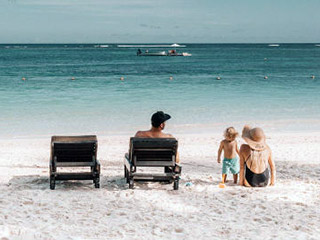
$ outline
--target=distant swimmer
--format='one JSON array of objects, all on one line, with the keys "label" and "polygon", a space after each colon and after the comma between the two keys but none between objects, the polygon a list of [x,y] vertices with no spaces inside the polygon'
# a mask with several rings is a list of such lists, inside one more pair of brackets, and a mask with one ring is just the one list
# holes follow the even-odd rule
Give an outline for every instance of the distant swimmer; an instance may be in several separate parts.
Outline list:
[{"label": "distant swimmer", "polygon": [[310,77],[313,79],[315,79],[315,76],[313,75]]},{"label": "distant swimmer", "polygon": [[22,80],[25,81],[27,79],[24,77],[22,77]]},{"label": "distant swimmer", "polygon": [[264,57],[264,61],[267,61],[269,59],[265,58]]},{"label": "distant swimmer", "polygon": [[123,81],[124,79],[124,77],[120,77],[120,80]]},{"label": "distant swimmer", "polygon": [[75,80],[75,77],[72,77],[71,80]]},{"label": "distant swimmer", "polygon": [[221,80],[221,76],[220,78],[219,76],[215,79],[220,80]]},{"label": "distant swimmer", "polygon": [[264,79],[268,79],[268,76],[265,76]]},{"label": "distant swimmer", "polygon": [[171,76],[168,78],[171,80],[173,80],[173,77]]}]

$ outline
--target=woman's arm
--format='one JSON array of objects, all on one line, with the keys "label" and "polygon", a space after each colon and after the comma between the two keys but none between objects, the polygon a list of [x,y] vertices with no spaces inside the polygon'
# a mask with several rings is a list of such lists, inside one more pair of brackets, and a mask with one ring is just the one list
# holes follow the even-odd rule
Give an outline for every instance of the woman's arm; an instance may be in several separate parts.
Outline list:
[{"label": "woman's arm", "polygon": [[240,165],[239,180],[239,185],[244,186],[244,168],[245,160],[243,152],[244,152],[244,146],[243,144],[240,148],[239,154],[240,158]]},{"label": "woman's arm", "polygon": [[236,143],[236,151],[238,155],[239,157],[240,155],[240,154],[237,142]]},{"label": "woman's arm", "polygon": [[272,153],[270,149],[269,148],[270,153],[268,161],[270,167],[271,175],[270,186],[273,186],[275,184],[276,172],[276,168],[272,157]]}]

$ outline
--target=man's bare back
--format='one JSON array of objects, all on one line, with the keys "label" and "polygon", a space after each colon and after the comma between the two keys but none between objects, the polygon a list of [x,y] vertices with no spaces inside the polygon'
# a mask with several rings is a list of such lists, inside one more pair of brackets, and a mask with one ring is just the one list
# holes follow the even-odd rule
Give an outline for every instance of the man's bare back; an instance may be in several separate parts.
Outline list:
[{"label": "man's bare back", "polygon": [[135,137],[148,138],[172,138],[174,137],[170,134],[163,133],[162,131],[158,131],[151,129],[150,130],[142,131],[138,131],[135,135]]},{"label": "man's bare back", "polygon": [[[171,118],[170,115],[163,113],[165,112],[159,111],[152,115],[151,121],[152,125],[151,129],[150,130],[142,131],[138,131],[135,135],[135,137],[144,138],[174,138],[171,134],[163,133],[162,131],[164,130],[166,121]],[[177,151],[176,162],[177,163],[181,162],[180,161],[178,152]]]}]

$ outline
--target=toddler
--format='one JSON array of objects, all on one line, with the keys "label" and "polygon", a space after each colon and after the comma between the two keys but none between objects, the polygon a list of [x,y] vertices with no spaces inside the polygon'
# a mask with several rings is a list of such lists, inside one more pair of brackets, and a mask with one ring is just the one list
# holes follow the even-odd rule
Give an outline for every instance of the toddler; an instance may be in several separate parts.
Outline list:
[{"label": "toddler", "polygon": [[237,153],[239,156],[239,152],[236,140],[235,140],[238,135],[234,127],[230,127],[225,130],[224,135],[225,139],[221,141],[220,146],[218,152],[218,157],[217,162],[220,163],[221,161],[221,154],[223,150],[224,152],[224,156],[222,168],[222,183],[225,183],[227,178],[227,173],[228,175],[230,171],[233,175],[234,183],[236,184],[237,182],[239,170],[239,161],[237,157]]}]

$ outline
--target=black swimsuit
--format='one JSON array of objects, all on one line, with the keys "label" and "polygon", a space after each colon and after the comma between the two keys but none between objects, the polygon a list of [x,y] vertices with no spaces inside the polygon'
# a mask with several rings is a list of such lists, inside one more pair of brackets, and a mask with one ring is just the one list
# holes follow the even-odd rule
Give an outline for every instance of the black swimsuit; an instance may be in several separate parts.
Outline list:
[{"label": "black swimsuit", "polygon": [[269,170],[267,167],[263,173],[257,174],[253,172],[246,166],[245,174],[245,178],[250,185],[250,186],[255,187],[264,187],[268,185],[269,179]]},{"label": "black swimsuit", "polygon": [[[264,187],[268,185],[269,179],[269,170],[267,167],[263,172],[259,174],[252,172],[248,166],[247,167],[247,162],[246,160],[245,167],[245,178],[250,185],[250,186],[255,187]],[[254,150],[251,149],[252,152],[251,153],[247,159],[248,160]],[[251,164],[252,166],[252,163]]]}]

